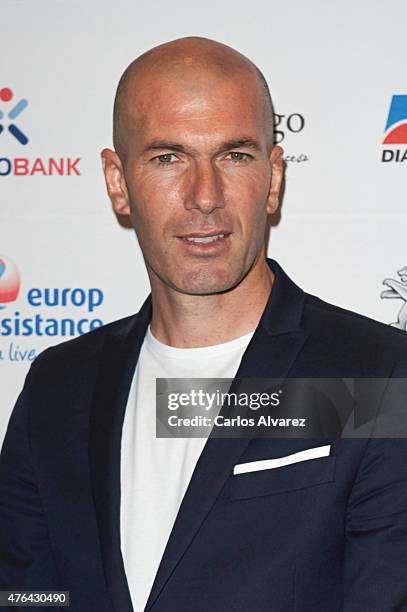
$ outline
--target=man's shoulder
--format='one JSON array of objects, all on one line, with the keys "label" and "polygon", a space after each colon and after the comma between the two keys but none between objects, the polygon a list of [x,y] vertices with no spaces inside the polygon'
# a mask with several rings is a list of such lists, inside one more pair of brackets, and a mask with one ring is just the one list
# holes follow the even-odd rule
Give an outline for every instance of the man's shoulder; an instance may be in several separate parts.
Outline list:
[{"label": "man's shoulder", "polygon": [[[309,339],[306,359],[341,357],[348,355],[356,359],[360,356],[365,363],[369,362],[369,357],[376,358],[377,362],[407,360],[407,332],[342,307],[329,303],[318,297],[306,292],[293,282],[277,261],[267,258],[268,265],[274,273],[278,282],[279,288],[277,299],[280,311],[288,310],[289,314],[283,320],[295,321],[306,333]],[[269,314],[271,320],[273,313],[271,307]]]},{"label": "man's shoulder", "polygon": [[344,353],[377,356],[381,356],[383,360],[391,359],[392,361],[407,360],[407,336],[406,332],[358,313],[327,302],[313,295],[306,293],[305,299],[303,325],[315,336],[319,336],[327,346],[340,348]]}]

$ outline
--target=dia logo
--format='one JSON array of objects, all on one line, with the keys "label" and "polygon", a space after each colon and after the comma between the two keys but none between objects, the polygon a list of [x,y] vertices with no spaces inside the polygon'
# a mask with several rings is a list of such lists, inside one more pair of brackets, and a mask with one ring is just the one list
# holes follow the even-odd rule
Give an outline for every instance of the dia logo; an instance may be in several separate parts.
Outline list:
[{"label": "dia logo", "polygon": [[393,95],[391,102],[385,129],[385,136],[383,142],[384,145],[390,145],[391,148],[384,148],[382,152],[382,162],[407,162],[407,146],[401,147],[396,145],[407,145],[407,95]]}]

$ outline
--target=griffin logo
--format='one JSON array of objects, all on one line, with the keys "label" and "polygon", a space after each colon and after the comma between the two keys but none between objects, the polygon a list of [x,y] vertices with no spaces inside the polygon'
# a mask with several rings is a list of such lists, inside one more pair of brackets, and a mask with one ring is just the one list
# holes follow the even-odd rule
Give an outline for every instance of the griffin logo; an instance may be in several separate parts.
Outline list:
[{"label": "griffin logo", "polygon": [[384,279],[383,284],[390,288],[382,291],[381,298],[385,298],[400,299],[404,301],[398,314],[398,320],[390,325],[407,332],[407,265],[397,272],[401,280],[393,279]]}]

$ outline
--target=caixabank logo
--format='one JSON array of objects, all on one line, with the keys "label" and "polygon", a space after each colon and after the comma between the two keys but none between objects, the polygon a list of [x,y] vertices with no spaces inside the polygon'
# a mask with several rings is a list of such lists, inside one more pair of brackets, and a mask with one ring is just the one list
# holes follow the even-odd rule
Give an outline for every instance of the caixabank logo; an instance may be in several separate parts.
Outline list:
[{"label": "caixabank logo", "polygon": [[[23,112],[28,105],[28,101],[22,97],[18,102],[13,104],[11,108],[7,113],[6,118],[3,111],[0,110],[0,121],[4,121],[4,117],[8,121],[7,130],[20,144],[25,145],[28,143],[28,137],[14,122],[17,117]],[[13,93],[11,89],[7,87],[0,89],[0,100],[3,102],[11,102],[13,98]],[[0,134],[2,133],[5,127],[3,123],[0,123]]]},{"label": "caixabank logo", "polygon": [[65,340],[88,332],[102,326],[104,322],[98,315],[98,310],[104,302],[104,292],[98,287],[85,288],[81,287],[45,287],[37,286],[24,288],[19,270],[15,262],[7,256],[0,255],[0,361],[20,362],[33,360],[39,352],[38,346],[34,346],[34,341],[52,339]]},{"label": "caixabank logo", "polygon": [[382,162],[389,163],[389,162],[398,163],[407,162],[407,95],[393,95],[391,101],[385,128],[385,136],[383,142],[384,147],[382,151]]},{"label": "caixabank logo", "polygon": [[20,155],[12,158],[6,156],[2,153],[7,149],[7,138],[16,141],[25,151],[30,141],[29,135],[20,122],[24,113],[29,105],[29,101],[24,97],[15,97],[13,90],[9,87],[1,87],[0,93],[0,177],[11,176],[25,177],[30,176],[80,176],[80,157],[38,157],[32,158]]}]

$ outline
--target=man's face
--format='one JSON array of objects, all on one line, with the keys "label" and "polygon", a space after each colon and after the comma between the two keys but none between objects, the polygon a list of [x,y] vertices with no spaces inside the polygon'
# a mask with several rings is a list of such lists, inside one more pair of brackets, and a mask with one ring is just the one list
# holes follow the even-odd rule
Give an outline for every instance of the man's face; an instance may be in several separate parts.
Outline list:
[{"label": "man's face", "polygon": [[[122,214],[129,214],[137,235],[152,282],[161,282],[175,290],[189,294],[209,294],[229,290],[241,281],[263,253],[267,212],[273,212],[276,206],[281,177],[281,150],[276,148],[270,156],[270,133],[265,127],[265,116],[260,87],[245,75],[231,79],[198,78],[191,83],[181,79],[153,79],[144,90],[139,87],[132,106],[131,98],[128,103],[129,129],[123,163],[118,163],[121,175],[121,196],[117,198],[110,192],[116,211]],[[105,174],[109,185],[109,163]],[[273,181],[271,167],[274,163]]]}]

